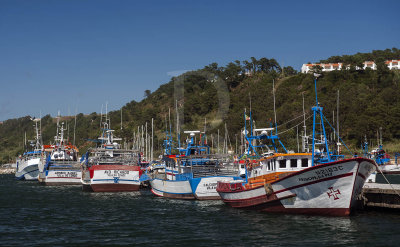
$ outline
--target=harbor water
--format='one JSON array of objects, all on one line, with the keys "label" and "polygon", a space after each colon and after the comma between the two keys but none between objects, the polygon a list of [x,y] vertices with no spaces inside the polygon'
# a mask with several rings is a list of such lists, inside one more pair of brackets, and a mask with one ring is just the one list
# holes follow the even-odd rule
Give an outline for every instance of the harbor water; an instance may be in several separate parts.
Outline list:
[{"label": "harbor water", "polygon": [[293,215],[267,214],[230,208],[219,201],[192,201],[174,200],[154,197],[150,192],[110,193],[96,193],[82,192],[80,186],[49,187],[40,185],[36,182],[15,181],[13,175],[0,175],[0,246],[114,246],[118,245],[163,246],[398,246],[400,239],[400,211],[379,212],[373,211],[363,211],[349,217],[328,217]]}]

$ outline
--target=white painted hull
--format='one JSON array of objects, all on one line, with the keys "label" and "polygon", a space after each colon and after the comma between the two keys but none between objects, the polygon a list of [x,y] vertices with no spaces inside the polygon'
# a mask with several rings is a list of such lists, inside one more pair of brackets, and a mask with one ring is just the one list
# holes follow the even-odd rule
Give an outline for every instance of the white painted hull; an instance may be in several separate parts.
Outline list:
[{"label": "white painted hull", "polygon": [[82,173],[80,169],[59,170],[53,169],[55,170],[45,170],[44,172],[40,172],[39,175],[39,180],[42,184],[54,186],[63,185],[80,185],[81,181]]},{"label": "white painted hull", "polygon": [[223,176],[213,176],[211,177],[206,177],[196,178],[185,181],[154,179],[150,181],[153,193],[158,196],[171,198],[182,199],[188,199],[211,200],[217,200],[221,199],[216,189],[217,185],[217,182],[223,180],[228,181],[232,181],[235,179],[233,177]]},{"label": "white painted hull", "polygon": [[154,179],[150,181],[151,189],[152,193],[158,196],[163,197],[179,199],[195,199],[195,197],[192,191],[192,189],[189,181],[164,180],[158,179]]},{"label": "white painted hull", "polygon": [[196,199],[203,200],[220,200],[221,198],[216,190],[217,185],[218,181],[224,180],[225,181],[233,181],[234,179],[233,177],[223,176],[212,176],[214,177],[209,177],[195,178],[190,181]]},{"label": "white painted hull", "polygon": [[[141,172],[139,166],[119,165],[97,165],[90,168],[90,181],[89,182],[86,176],[86,184],[89,184],[91,188],[94,192],[111,192],[134,191],[138,191],[140,186],[140,182],[139,180]],[[86,171],[85,174],[86,175],[89,171]]]},{"label": "white painted hull", "polygon": [[297,213],[306,214],[332,215],[339,216],[349,215],[351,209],[354,205],[361,191],[365,181],[376,168],[375,162],[371,160],[360,158],[356,158],[315,166],[295,173],[271,183],[267,188],[263,186],[251,189],[247,189],[243,187],[239,188],[228,183],[219,183],[218,187],[218,191],[223,201],[233,207],[253,209],[268,212]]},{"label": "white painted hull", "polygon": [[387,164],[383,165],[380,165],[378,166],[379,168],[382,172],[382,173],[387,174],[400,174],[400,165],[392,164]]},{"label": "white painted hull", "polygon": [[38,178],[39,170],[38,168],[40,160],[40,158],[33,158],[35,159],[25,160],[17,160],[16,170],[15,177],[20,180],[30,180],[30,181],[39,179]]}]

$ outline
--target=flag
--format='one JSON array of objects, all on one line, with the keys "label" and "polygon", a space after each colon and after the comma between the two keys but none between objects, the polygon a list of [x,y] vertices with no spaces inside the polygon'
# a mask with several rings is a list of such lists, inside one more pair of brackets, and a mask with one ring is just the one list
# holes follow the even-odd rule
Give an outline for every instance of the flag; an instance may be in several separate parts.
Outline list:
[{"label": "flag", "polygon": [[250,120],[250,117],[245,114],[245,120]]}]

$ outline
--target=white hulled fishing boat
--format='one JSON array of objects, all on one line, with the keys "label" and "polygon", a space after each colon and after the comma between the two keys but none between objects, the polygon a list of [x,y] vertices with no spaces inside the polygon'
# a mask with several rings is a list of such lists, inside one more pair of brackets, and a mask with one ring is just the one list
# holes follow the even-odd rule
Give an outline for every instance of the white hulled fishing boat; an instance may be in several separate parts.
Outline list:
[{"label": "white hulled fishing boat", "polygon": [[142,173],[142,170],[140,164],[140,156],[138,151],[126,149],[122,149],[120,145],[115,141],[122,140],[113,136],[114,130],[109,129],[108,123],[104,123],[103,134],[96,141],[101,143],[100,147],[91,149],[86,153],[81,161],[82,165],[82,181],[83,189],[87,191],[102,192],[113,192],[134,191],[138,191],[140,187],[140,183],[139,179]]},{"label": "white hulled fishing boat", "polygon": [[38,125],[39,119],[32,119],[35,123],[35,131],[36,133],[35,140],[30,142],[33,149],[32,151],[28,151],[16,158],[16,171],[15,175],[16,179],[21,180],[37,180],[39,172],[38,167],[41,160],[42,153],[41,134]]},{"label": "white hulled fishing boat", "polygon": [[201,131],[185,131],[185,133],[190,134],[190,139],[187,140],[187,147],[180,149],[180,155],[165,154],[162,161],[166,169],[160,174],[150,174],[151,179],[150,182],[152,193],[158,196],[177,199],[195,199],[204,200],[221,199],[216,190],[217,181],[224,180],[232,181],[238,178],[238,169],[235,169],[232,164],[226,164],[222,162],[222,158],[218,155],[210,155],[209,148],[205,141],[205,137],[200,137],[200,145],[196,145],[194,139],[195,134]]},{"label": "white hulled fishing boat", "polygon": [[[271,172],[261,175],[255,184],[248,180],[231,182],[218,182],[217,190],[225,203],[233,207],[248,209],[253,209],[266,212],[293,213],[306,214],[341,216],[349,215],[359,195],[366,180],[376,169],[376,164],[373,160],[364,158],[354,158],[339,160],[337,156],[329,152],[328,142],[326,138],[323,113],[318,101],[316,92],[316,104],[313,108],[313,132],[311,162],[311,168],[308,161],[304,163],[303,169],[301,159],[288,159],[283,155],[275,154],[273,159],[260,159],[262,169],[271,168]],[[293,167],[301,170],[280,174],[279,172],[292,166],[293,161]],[[316,135],[316,126],[322,131],[319,144]],[[325,152],[315,149],[316,144],[324,145]]]},{"label": "white hulled fishing boat", "polygon": [[64,133],[63,122],[60,127],[57,122],[57,134],[55,137],[55,145],[44,145],[43,149],[46,156],[43,162],[40,163],[39,168],[39,174],[38,179],[41,184],[48,185],[81,185],[81,173],[82,175],[80,164],[77,159],[78,154],[78,150],[76,146],[72,145],[67,145],[64,137]]}]

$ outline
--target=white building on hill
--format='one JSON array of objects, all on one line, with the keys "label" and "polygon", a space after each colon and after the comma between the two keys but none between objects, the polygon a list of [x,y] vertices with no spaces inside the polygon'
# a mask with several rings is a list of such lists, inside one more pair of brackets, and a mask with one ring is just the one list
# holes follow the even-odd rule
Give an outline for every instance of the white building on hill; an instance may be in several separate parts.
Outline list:
[{"label": "white building on hill", "polygon": [[[343,65],[343,63],[325,63],[327,64],[319,63],[313,63],[311,64],[303,64],[301,70],[302,73],[307,73],[311,71],[313,67],[318,65],[322,67],[322,71],[327,72],[329,72],[335,70],[341,70]],[[387,64],[388,68],[392,70],[393,69],[399,69],[400,71],[400,60],[388,60],[384,62]],[[362,64],[364,64],[363,68],[356,67],[356,69],[366,69],[367,67],[373,70],[376,70],[376,65],[374,61],[366,61]]]}]

